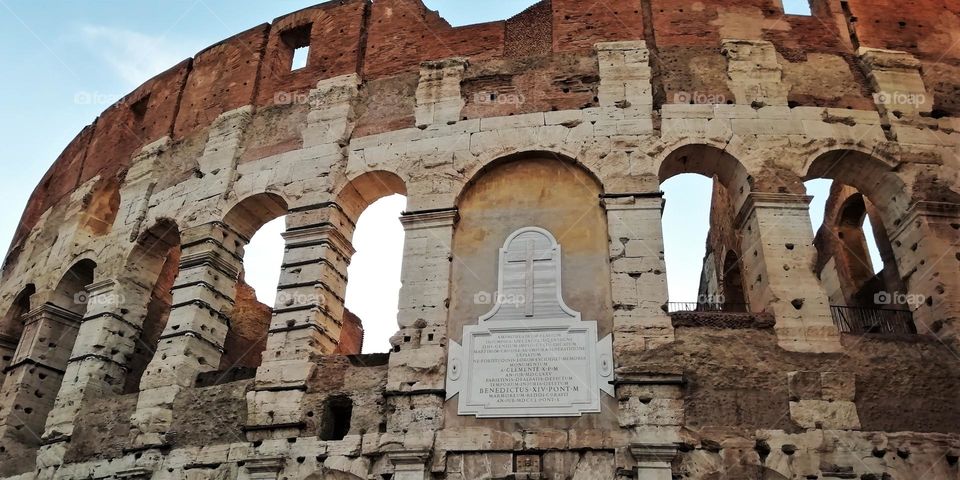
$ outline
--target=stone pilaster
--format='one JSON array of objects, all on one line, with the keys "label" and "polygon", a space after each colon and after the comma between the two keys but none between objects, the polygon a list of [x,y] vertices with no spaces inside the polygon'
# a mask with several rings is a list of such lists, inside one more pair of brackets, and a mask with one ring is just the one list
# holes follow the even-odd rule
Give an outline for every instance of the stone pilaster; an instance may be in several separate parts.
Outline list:
[{"label": "stone pilaster", "polygon": [[455,123],[460,120],[460,114],[465,104],[461,94],[461,83],[468,61],[462,58],[450,58],[443,60],[425,62],[421,64],[419,84],[416,93],[416,126],[425,128],[430,125],[441,125]]},{"label": "stone pilaster", "polygon": [[313,146],[334,143],[344,146],[348,143],[354,127],[356,119],[354,104],[359,92],[361,80],[357,74],[349,74],[319,81],[314,89],[310,91],[309,102],[311,109],[307,119],[307,123],[302,133],[305,148]]},{"label": "stone pilaster", "polygon": [[738,213],[736,224],[742,238],[744,281],[751,310],[755,312],[767,311],[776,317],[776,329],[780,346],[788,350],[810,352],[834,352],[840,350],[839,334],[830,314],[828,296],[812,269],[817,255],[809,215],[810,196],[791,194],[754,192],[749,194]]},{"label": "stone pilaster", "polygon": [[650,54],[644,41],[601,42],[595,45],[598,56],[600,76],[600,83],[598,95],[600,107],[615,107],[634,114],[647,116],[651,115],[653,102],[651,82],[652,70],[650,66]]},{"label": "stone pilaster", "polygon": [[81,320],[80,315],[72,311],[47,303],[27,313],[24,330],[16,351],[8,367],[0,396],[0,446],[3,452],[0,456],[0,465],[10,458],[33,459],[31,451],[40,445],[45,423],[61,385],[70,354]]},{"label": "stone pilaster", "polygon": [[182,236],[180,269],[173,288],[173,303],[167,324],[160,338],[158,347],[142,378],[137,409],[132,418],[136,445],[140,447],[166,445],[165,435],[172,419],[172,407],[175,396],[184,388],[192,387],[198,373],[216,370],[219,365],[229,324],[227,314],[232,308],[237,279],[242,265],[242,258],[237,250],[250,241],[221,222],[214,222],[186,230]]},{"label": "stone pilaster", "polygon": [[615,356],[651,349],[673,340],[674,334],[670,319],[665,310],[668,298],[661,217],[663,205],[662,192],[607,195],[603,199],[607,214],[610,243],[611,287],[614,309],[614,334],[613,343]]},{"label": "stone pilaster", "polygon": [[247,428],[252,432],[274,431],[280,436],[284,430],[298,429],[302,422],[300,402],[316,366],[313,355],[334,353],[339,345],[347,280],[347,268],[354,251],[350,241],[354,225],[336,202],[291,209],[287,217],[286,246],[276,303],[262,363],[257,372],[255,389],[247,394],[248,410]]},{"label": "stone pilaster", "polygon": [[282,469],[285,463],[285,458],[281,457],[269,457],[249,460],[245,462],[244,467],[247,471],[249,480],[277,480]]},{"label": "stone pilaster", "polygon": [[388,453],[387,456],[394,468],[393,480],[427,480],[430,478],[429,471],[427,464],[430,455],[428,451],[398,451]]},{"label": "stone pilaster", "polygon": [[445,344],[453,232],[458,216],[457,208],[404,213],[401,219],[405,231],[404,252],[398,318],[400,332],[391,339],[394,348],[390,356],[390,365],[387,389],[394,391],[439,390],[443,388],[445,376]]},{"label": "stone pilaster", "polygon": [[784,83],[782,67],[778,60],[776,48],[771,42],[758,40],[722,40],[722,51],[727,58],[728,87],[734,94],[736,103],[740,105],[749,105],[770,106],[787,105],[787,96],[791,86]]},{"label": "stone pilaster", "polygon": [[857,53],[861,64],[874,92],[874,100],[882,115],[886,115],[888,119],[894,118],[894,112],[898,112],[902,115],[915,116],[921,113],[929,113],[933,106],[933,96],[927,93],[921,73],[922,66],[919,60],[907,52],[868,48],[860,48]]},{"label": "stone pilaster", "polygon": [[678,453],[678,448],[676,444],[654,443],[635,443],[630,445],[630,452],[637,463],[636,472],[636,480],[672,480],[672,462]]},{"label": "stone pilaster", "polygon": [[[81,409],[90,399],[119,394],[123,386],[127,370],[126,361],[133,352],[142,326],[127,319],[135,316],[125,315],[131,303],[139,302],[145,306],[149,302],[150,290],[129,280],[117,281],[110,279],[87,286],[88,303],[87,314],[80,325],[75,344],[66,367],[65,379],[56,397],[54,407],[47,419],[43,437],[46,454],[39,456],[51,464],[58,458],[62,460],[61,451],[54,445],[69,440],[73,432],[75,419]],[[138,324],[144,318],[139,316]]]},{"label": "stone pilaster", "polygon": [[905,301],[913,312],[913,319],[920,333],[933,333],[950,345],[960,348],[960,252],[960,204],[922,201],[911,205],[899,226],[890,237],[901,274],[906,281],[908,292],[888,292],[891,299]]}]

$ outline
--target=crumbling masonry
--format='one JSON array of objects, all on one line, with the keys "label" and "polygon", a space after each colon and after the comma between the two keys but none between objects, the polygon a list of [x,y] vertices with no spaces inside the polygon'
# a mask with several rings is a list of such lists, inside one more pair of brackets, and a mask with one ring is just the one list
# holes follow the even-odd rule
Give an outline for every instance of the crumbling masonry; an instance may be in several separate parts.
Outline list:
[{"label": "crumbling masonry", "polygon": [[[292,13],[216,44],[153,78],[107,110],[69,144],[35,190],[2,268],[0,343],[4,378],[0,400],[0,477],[22,479],[651,479],[960,479],[960,82],[960,4],[955,0],[812,0],[812,16],[785,15],[778,0],[544,0],[509,20],[455,28],[415,0],[337,0]],[[531,224],[552,231],[563,248],[564,298],[613,341],[613,397],[603,397],[601,412],[561,418],[477,418],[457,415],[456,399],[445,400],[447,347],[490,308],[475,298],[496,288],[496,252],[508,234]],[[354,222],[370,203],[394,192],[406,195],[405,240],[397,333],[388,354],[358,356],[360,325],[343,307]],[[714,178],[714,196],[702,292],[727,298],[720,304],[677,311],[667,304],[659,184],[683,172]],[[258,305],[243,280],[243,247],[262,224],[286,215],[286,248],[276,306]],[[822,231],[811,234],[805,179],[835,180]],[[885,263],[879,276],[863,265],[865,235],[875,234]],[[865,318],[880,293],[919,299]],[[307,67],[291,70],[294,49],[310,46]],[[867,213],[876,231],[862,232]]]}]

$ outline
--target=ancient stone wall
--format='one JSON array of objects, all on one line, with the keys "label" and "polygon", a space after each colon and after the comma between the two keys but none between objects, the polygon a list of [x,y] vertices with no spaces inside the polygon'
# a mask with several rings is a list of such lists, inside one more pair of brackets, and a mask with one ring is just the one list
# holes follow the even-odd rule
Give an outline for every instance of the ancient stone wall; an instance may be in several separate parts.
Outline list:
[{"label": "ancient stone wall", "polygon": [[[466,478],[894,478],[957,478],[960,423],[956,411],[960,307],[960,105],[956,43],[960,5],[948,0],[911,3],[813,0],[813,16],[784,15],[778,1],[545,1],[506,21],[454,28],[416,0],[341,0],[303,9],[222,41],[150,80],[107,110],[67,146],[35,191],[3,266],[0,288],[0,350],[5,374],[0,396],[0,477],[21,479],[142,478],[164,479]],[[458,343],[497,297],[496,257],[507,235],[526,226],[549,232],[563,251],[559,296],[596,328],[612,354],[596,409],[575,417],[462,415],[449,384],[459,378]],[[389,354],[357,355],[363,331],[343,304],[356,220],[370,203],[396,192],[408,196],[398,323]],[[715,179],[710,246],[717,289],[730,292],[735,267],[745,306],[669,312],[661,227],[661,183],[684,172]],[[838,269],[839,242],[812,233],[804,181],[816,177],[837,182],[828,223],[842,219],[840,205],[859,194],[874,223],[885,262],[884,285],[909,298],[895,316],[871,317],[874,308],[831,309],[855,297],[849,261]],[[262,224],[286,215],[285,250],[276,305],[257,304],[243,281],[243,249]],[[307,67],[291,71],[293,49],[310,45]]]}]

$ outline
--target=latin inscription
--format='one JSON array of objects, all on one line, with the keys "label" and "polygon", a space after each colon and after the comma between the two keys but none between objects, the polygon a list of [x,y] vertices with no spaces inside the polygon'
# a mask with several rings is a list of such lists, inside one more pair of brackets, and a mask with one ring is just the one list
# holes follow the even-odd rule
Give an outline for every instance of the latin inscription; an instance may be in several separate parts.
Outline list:
[{"label": "latin inscription", "polygon": [[587,335],[563,331],[520,331],[495,333],[476,337],[471,360],[476,369],[474,399],[490,407],[509,407],[529,405],[563,405],[588,400],[591,393],[587,391],[588,367],[588,349],[585,343]]}]

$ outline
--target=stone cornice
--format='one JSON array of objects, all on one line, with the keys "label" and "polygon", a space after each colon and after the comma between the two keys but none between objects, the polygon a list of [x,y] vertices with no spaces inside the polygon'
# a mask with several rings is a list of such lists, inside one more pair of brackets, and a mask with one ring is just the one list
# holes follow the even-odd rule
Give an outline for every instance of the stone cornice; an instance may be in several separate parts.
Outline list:
[{"label": "stone cornice", "polygon": [[406,231],[446,227],[451,227],[459,221],[459,210],[455,207],[451,208],[428,210],[408,212],[404,212],[400,218],[400,221]]}]

